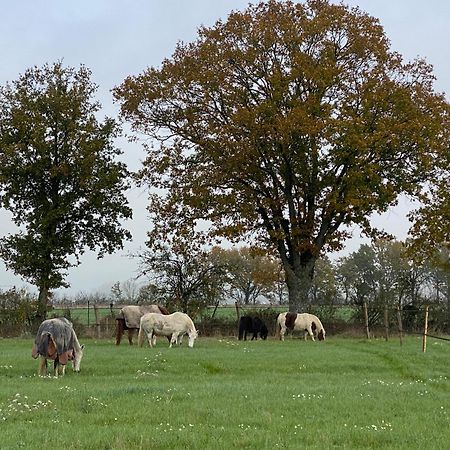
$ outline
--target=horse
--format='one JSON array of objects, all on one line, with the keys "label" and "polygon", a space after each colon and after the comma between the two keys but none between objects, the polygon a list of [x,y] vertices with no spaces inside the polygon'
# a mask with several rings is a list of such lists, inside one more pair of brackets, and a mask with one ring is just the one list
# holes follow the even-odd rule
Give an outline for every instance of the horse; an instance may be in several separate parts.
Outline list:
[{"label": "horse", "polygon": [[32,350],[32,358],[40,358],[38,372],[39,377],[48,375],[47,366],[47,360],[50,359],[54,361],[54,376],[65,375],[65,367],[68,361],[72,361],[74,371],[79,373],[84,346],[81,346],[72,325],[70,321],[63,317],[50,319],[43,321],[39,327]]},{"label": "horse", "polygon": [[174,313],[167,315],[155,313],[148,313],[143,315],[140,320],[140,328],[138,338],[139,346],[142,347],[146,335],[151,348],[156,344],[156,335],[165,336],[170,337],[169,349],[174,343],[181,344],[182,335],[188,334],[189,338],[188,346],[192,348],[198,335],[197,331],[192,320],[187,314],[180,312],[174,312]]},{"label": "horse", "polygon": [[133,345],[133,335],[139,328],[140,318],[145,314],[151,312],[165,314],[169,314],[167,309],[160,305],[153,304],[151,305],[144,305],[140,306],[132,305],[124,306],[120,311],[116,319],[116,345],[120,345],[124,330],[128,330],[128,337],[129,345]]},{"label": "horse", "polygon": [[263,340],[266,340],[268,335],[268,330],[264,322],[258,317],[246,316],[241,316],[239,323],[239,340],[247,340],[247,333],[253,333],[252,340],[257,340],[258,332]]},{"label": "horse", "polygon": [[298,331],[305,331],[304,337],[306,341],[308,334],[314,342],[316,334],[318,340],[325,340],[325,330],[319,318],[313,314],[303,313],[286,312],[284,313],[280,313],[277,318],[276,329],[276,336],[283,340],[287,329]]}]

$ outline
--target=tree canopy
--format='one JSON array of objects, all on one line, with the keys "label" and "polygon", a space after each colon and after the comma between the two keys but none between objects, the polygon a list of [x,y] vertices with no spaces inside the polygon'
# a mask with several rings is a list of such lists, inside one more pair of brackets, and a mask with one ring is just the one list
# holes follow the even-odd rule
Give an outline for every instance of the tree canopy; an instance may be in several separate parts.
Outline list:
[{"label": "tree canopy", "polygon": [[40,292],[40,318],[45,317],[47,297],[50,289],[67,285],[64,280],[66,269],[79,263],[79,257],[86,249],[99,250],[99,257],[122,247],[123,241],[132,237],[122,226],[121,221],[132,216],[124,192],[128,186],[128,172],[124,163],[115,160],[122,152],[114,146],[113,141],[120,131],[114,120],[107,118],[101,124],[96,117],[101,105],[92,99],[97,87],[90,80],[90,71],[82,65],[78,70],[65,67],[59,62],[52,65],[29,69],[15,81],[0,88],[0,206],[10,211],[14,222],[20,228],[16,234],[3,237],[0,242],[0,254],[8,268],[38,287]]},{"label": "tree canopy", "polygon": [[231,13],[226,21],[219,21],[211,28],[201,27],[195,42],[178,44],[172,56],[162,62],[161,67],[150,67],[141,74],[129,77],[113,91],[120,104],[122,117],[131,123],[134,130],[153,139],[147,147],[148,156],[139,177],[153,189],[149,206],[154,225],[151,235],[163,238],[168,230],[184,231],[206,220],[209,236],[239,240],[249,238],[263,242],[278,253],[285,271],[291,311],[298,309],[308,296],[316,260],[322,251],[341,248],[347,235],[347,226],[358,223],[367,234],[372,232],[368,217],[373,213],[385,211],[396,203],[399,194],[418,195],[423,184],[432,177],[435,155],[448,147],[448,105],[443,95],[433,91],[433,70],[423,59],[405,63],[400,55],[393,51],[379,21],[356,8],[332,4],[325,0],[309,0],[304,3],[272,0],[249,6],[245,11]]}]

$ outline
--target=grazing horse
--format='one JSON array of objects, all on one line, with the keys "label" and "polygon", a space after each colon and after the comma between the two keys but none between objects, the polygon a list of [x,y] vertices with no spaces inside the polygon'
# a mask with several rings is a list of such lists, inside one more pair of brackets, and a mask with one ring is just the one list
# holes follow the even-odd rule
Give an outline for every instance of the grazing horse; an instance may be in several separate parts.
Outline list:
[{"label": "grazing horse", "polygon": [[278,315],[276,327],[276,336],[283,340],[287,329],[298,331],[305,331],[305,340],[307,340],[308,333],[314,342],[314,335],[316,335],[319,340],[325,340],[325,330],[321,322],[317,316],[307,313],[300,313],[288,312],[286,313],[281,313]]},{"label": "grazing horse", "polygon": [[169,314],[169,312],[163,306],[154,304],[152,305],[145,305],[141,306],[131,305],[123,307],[116,318],[116,345],[120,345],[124,330],[128,330],[128,341],[131,346],[133,343],[133,336],[135,331],[139,330],[140,319],[144,314],[152,312],[154,313]]},{"label": "grazing horse", "polygon": [[150,347],[153,347],[156,343],[156,335],[170,337],[170,342],[169,347],[172,347],[172,343],[181,344],[181,339],[184,334],[188,334],[189,338],[188,346],[193,348],[194,342],[198,335],[197,331],[192,320],[187,314],[180,312],[176,312],[166,315],[155,313],[148,313],[142,316],[140,320],[140,328],[138,338],[139,345],[142,347],[146,334]]},{"label": "grazing horse", "polygon": [[74,371],[79,373],[81,360],[83,356],[83,351],[84,345],[80,346],[79,342],[71,322],[65,318],[54,318],[43,321],[38,330],[32,350],[33,359],[40,358],[38,372],[39,376],[47,376],[47,359],[54,360],[54,376],[64,375],[67,362],[72,361]]},{"label": "grazing horse", "polygon": [[258,317],[246,316],[241,316],[239,323],[239,340],[247,340],[247,333],[253,333],[253,336],[251,340],[257,340],[258,332],[263,340],[267,339],[268,334],[268,330],[264,322]]}]

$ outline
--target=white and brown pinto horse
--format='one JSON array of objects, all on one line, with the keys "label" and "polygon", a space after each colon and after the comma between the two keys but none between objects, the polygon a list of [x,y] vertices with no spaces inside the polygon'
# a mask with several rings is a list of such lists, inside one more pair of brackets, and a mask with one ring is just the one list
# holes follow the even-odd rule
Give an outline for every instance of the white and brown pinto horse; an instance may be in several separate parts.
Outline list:
[{"label": "white and brown pinto horse", "polygon": [[156,336],[165,336],[170,338],[170,342],[169,347],[172,347],[172,343],[181,344],[181,340],[183,335],[187,334],[189,338],[188,346],[193,348],[194,342],[198,335],[197,331],[192,320],[187,314],[180,312],[174,312],[174,313],[167,315],[155,313],[148,313],[142,316],[140,320],[140,327],[138,339],[139,345],[142,346],[146,335],[150,346],[153,347],[156,343]]},{"label": "white and brown pinto horse", "polygon": [[119,345],[125,330],[128,330],[128,341],[131,346],[133,343],[133,336],[135,331],[139,330],[141,317],[145,314],[150,312],[157,313],[166,314],[170,313],[161,305],[151,304],[153,305],[129,305],[122,308],[116,318],[116,345]]},{"label": "white and brown pinto horse", "polygon": [[305,313],[285,312],[278,315],[276,327],[276,336],[283,340],[287,329],[294,331],[305,331],[305,340],[307,340],[308,334],[314,342],[316,336],[320,340],[325,340],[325,330],[319,318],[313,314]]},{"label": "white and brown pinto horse", "polygon": [[79,372],[81,360],[83,356],[83,348],[85,347],[80,345],[72,324],[67,318],[54,318],[43,321],[38,330],[32,350],[32,358],[39,358],[38,376],[47,376],[47,359],[54,360],[54,376],[64,375],[66,364],[71,361],[75,372]]}]

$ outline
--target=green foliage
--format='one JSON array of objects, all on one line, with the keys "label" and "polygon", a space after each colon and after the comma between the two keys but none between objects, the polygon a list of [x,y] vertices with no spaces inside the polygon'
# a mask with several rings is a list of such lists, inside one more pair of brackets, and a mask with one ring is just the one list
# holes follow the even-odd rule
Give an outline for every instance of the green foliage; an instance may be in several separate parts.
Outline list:
[{"label": "green foliage", "polygon": [[101,106],[92,99],[97,87],[90,81],[90,71],[82,65],[78,70],[63,67],[62,62],[51,65],[29,69],[15,81],[0,88],[0,205],[10,211],[19,230],[17,234],[2,238],[0,242],[0,254],[8,268],[38,287],[43,297],[39,299],[45,312],[48,290],[68,285],[64,280],[68,268],[78,264],[80,255],[87,249],[98,250],[100,257],[122,247],[123,240],[131,238],[130,233],[121,227],[120,221],[131,217],[132,213],[123,192],[128,186],[126,165],[115,159],[122,153],[112,144],[120,131],[114,120],[107,118],[101,124],[96,117]]},{"label": "green foliage", "polygon": [[192,243],[187,245],[178,243],[175,239],[169,246],[158,243],[159,248],[151,245],[149,249],[140,255],[141,261],[140,272],[150,279],[149,291],[155,294],[152,298],[152,304],[158,299],[170,310],[176,310],[185,312],[195,316],[207,306],[215,303],[221,299],[223,285],[225,281],[226,269],[223,263],[217,260],[208,252],[199,248],[198,244]]},{"label": "green foliage", "polygon": [[254,247],[245,247],[225,249],[214,247],[211,251],[211,257],[220,265],[224,266],[226,274],[226,287],[225,296],[242,304],[257,303],[261,295],[269,299],[276,297],[277,289],[283,275],[282,269],[278,260],[268,255],[263,249]]},{"label": "green foliage", "polygon": [[4,337],[9,335],[16,336],[31,329],[30,327],[34,320],[37,312],[37,305],[36,298],[24,289],[17,290],[15,287],[6,291],[0,291],[0,335]]},{"label": "green foliage", "polygon": [[448,151],[448,104],[443,95],[434,92],[432,68],[422,60],[404,62],[399,54],[390,50],[388,40],[378,20],[357,9],[323,0],[297,2],[272,0],[249,6],[245,11],[232,13],[226,21],[220,21],[210,28],[202,27],[195,42],[178,44],[172,57],[136,76],[130,76],[113,92],[121,105],[122,116],[136,131],[152,138],[140,176],[141,182],[158,189],[150,198],[150,210],[154,225],[150,235],[164,239],[168,231],[182,233],[208,222],[208,238],[224,237],[232,240],[255,239],[278,253],[285,270],[291,308],[300,308],[307,301],[316,259],[323,250],[341,248],[347,234],[345,226],[359,224],[367,234],[375,234],[369,223],[371,213],[387,211],[401,194],[419,195],[423,185],[435,175],[435,158]]},{"label": "green foliage", "polygon": [[30,357],[31,340],[0,340],[0,415],[3,447],[35,449],[47,448],[122,449],[294,449],[326,449],[330,448],[436,450],[446,448],[448,443],[450,381],[448,372],[449,348],[446,342],[430,342],[426,353],[422,354],[420,338],[406,339],[402,348],[395,342],[332,339],[319,343],[295,339],[239,342],[235,339],[207,339],[200,337],[192,350],[183,346],[169,349],[165,340],[159,340],[155,349],[113,345],[113,341],[81,340],[86,346],[80,374],[76,374],[68,367],[65,378],[37,378],[37,362]]}]

